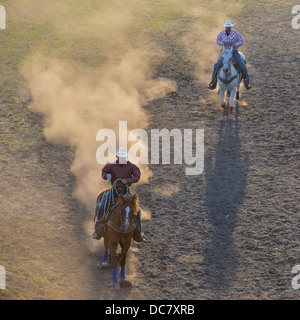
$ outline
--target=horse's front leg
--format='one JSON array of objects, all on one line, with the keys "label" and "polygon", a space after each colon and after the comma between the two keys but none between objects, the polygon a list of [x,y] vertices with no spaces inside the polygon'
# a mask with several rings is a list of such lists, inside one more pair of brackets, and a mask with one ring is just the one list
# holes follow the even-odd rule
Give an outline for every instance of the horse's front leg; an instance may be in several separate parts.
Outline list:
[{"label": "horse's front leg", "polygon": [[125,279],[125,271],[126,257],[129,249],[131,245],[131,238],[133,237],[128,237],[128,239],[124,239],[121,244],[121,250],[120,267],[121,265],[120,274],[120,281],[124,281]]},{"label": "horse's front leg", "polygon": [[229,115],[228,113],[229,118],[231,118],[232,120],[233,116],[233,103],[236,91],[236,85],[230,92],[229,108]]},{"label": "horse's front leg", "polygon": [[224,109],[226,105],[226,103],[224,99],[225,92],[225,88],[222,86],[220,86],[220,95],[221,107]]},{"label": "horse's front leg", "polygon": [[104,238],[104,245],[105,249],[103,258],[102,262],[102,266],[104,266],[104,267],[108,265],[109,263],[109,255],[108,244],[108,240],[106,236],[102,237]]},{"label": "horse's front leg", "polygon": [[113,242],[110,240],[108,240],[108,246],[111,258],[112,269],[113,287],[117,289],[121,288],[120,287],[118,276],[117,266],[116,251],[117,244]]}]

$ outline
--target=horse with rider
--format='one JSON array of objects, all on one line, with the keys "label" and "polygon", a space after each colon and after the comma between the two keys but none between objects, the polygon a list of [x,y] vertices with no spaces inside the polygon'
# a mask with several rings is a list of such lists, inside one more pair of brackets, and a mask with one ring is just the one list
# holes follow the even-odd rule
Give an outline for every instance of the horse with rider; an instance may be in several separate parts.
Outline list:
[{"label": "horse with rider", "polygon": [[[137,242],[146,242],[142,228],[141,219],[141,211],[139,207],[139,200],[137,195],[133,193],[130,187],[133,183],[137,183],[141,176],[140,169],[134,164],[127,160],[128,155],[125,148],[120,148],[116,156],[116,161],[106,164],[102,170],[102,178],[109,181],[109,188],[100,193],[97,199],[95,214],[95,230],[92,236],[93,239],[100,240],[103,236],[105,249],[102,262],[102,266],[108,265],[111,259],[112,269],[113,287],[120,288],[119,278],[122,284],[125,280],[125,266],[126,256],[131,244],[132,239]],[[116,254],[116,249],[119,244],[121,247],[121,254],[120,263],[121,267],[119,276],[118,277]]]},{"label": "horse with rider", "polygon": [[[127,160],[128,155],[124,148],[120,148],[118,153],[116,155],[116,162],[107,163],[102,170],[102,178],[109,181],[111,188],[103,192],[98,196],[95,213],[95,231],[93,235],[93,239],[100,240],[102,237],[102,230],[107,220],[110,207],[120,195],[132,194],[130,187],[133,183],[137,183],[140,179],[141,175],[140,169],[134,164]],[[144,242],[141,220],[141,210],[138,209],[136,218],[137,224],[134,240],[138,242]]]},{"label": "horse with rider", "polygon": [[[244,44],[244,40],[241,34],[236,30],[231,28],[235,25],[231,23],[231,20],[226,20],[224,25],[225,29],[220,32],[217,37],[216,44],[223,47],[223,53],[225,49],[226,50],[232,50],[232,56],[235,61],[237,67],[241,73],[244,80],[244,85],[247,90],[251,89],[252,85],[250,83],[250,79],[246,65],[245,61],[239,51],[239,47]],[[222,66],[222,54],[218,60],[214,67],[210,84],[208,86],[209,89],[214,90],[216,87],[218,78],[217,77],[219,71]]]}]

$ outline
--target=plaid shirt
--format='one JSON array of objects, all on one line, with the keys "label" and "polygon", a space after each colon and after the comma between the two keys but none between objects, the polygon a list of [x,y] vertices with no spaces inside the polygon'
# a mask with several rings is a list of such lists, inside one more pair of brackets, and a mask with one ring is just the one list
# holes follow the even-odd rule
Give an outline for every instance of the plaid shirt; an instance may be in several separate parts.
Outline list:
[{"label": "plaid shirt", "polygon": [[231,30],[228,36],[225,30],[221,31],[218,36],[217,39],[216,43],[220,46],[222,46],[224,41],[227,45],[226,44],[226,49],[230,49],[232,44],[234,44],[237,50],[239,47],[239,46],[243,45],[244,41],[243,37],[242,36],[238,31],[231,29]]}]

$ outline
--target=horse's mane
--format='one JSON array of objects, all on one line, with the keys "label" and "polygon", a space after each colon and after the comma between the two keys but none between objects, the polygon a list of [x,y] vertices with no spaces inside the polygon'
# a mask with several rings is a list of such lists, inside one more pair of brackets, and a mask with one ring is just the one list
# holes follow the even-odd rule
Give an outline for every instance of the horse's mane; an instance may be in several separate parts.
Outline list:
[{"label": "horse's mane", "polygon": [[134,203],[134,208],[135,214],[136,216],[139,209],[139,198],[137,194],[134,195],[135,198]]}]

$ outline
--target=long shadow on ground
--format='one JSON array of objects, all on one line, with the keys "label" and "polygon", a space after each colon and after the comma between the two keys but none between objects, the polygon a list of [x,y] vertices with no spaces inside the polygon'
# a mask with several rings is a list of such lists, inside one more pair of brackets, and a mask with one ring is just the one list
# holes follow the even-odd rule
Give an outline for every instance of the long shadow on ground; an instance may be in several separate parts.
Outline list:
[{"label": "long shadow on ground", "polygon": [[219,140],[216,148],[215,157],[215,163],[213,167],[211,161],[207,161],[206,171],[206,196],[205,203],[207,207],[210,221],[213,228],[210,242],[204,252],[204,260],[206,284],[213,296],[212,299],[217,299],[229,292],[238,266],[239,259],[233,235],[234,230],[243,201],[245,194],[245,190],[250,162],[246,154],[244,157],[241,153],[241,148],[239,136],[238,107],[235,121],[226,118],[222,119],[219,124]]}]

